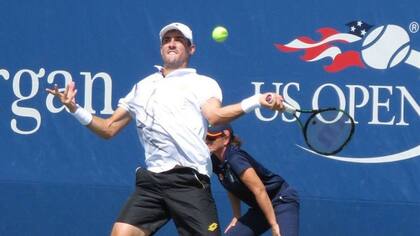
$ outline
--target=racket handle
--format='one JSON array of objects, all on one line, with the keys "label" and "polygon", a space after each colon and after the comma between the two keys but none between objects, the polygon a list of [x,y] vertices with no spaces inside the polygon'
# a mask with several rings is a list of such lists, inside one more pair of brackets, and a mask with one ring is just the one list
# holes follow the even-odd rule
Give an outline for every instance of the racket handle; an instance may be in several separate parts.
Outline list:
[{"label": "racket handle", "polygon": [[[298,110],[291,105],[284,101],[283,102],[283,111],[291,114],[297,113],[295,112]],[[269,95],[266,97],[266,101],[269,103],[273,102],[272,101],[272,97],[273,96]]]}]

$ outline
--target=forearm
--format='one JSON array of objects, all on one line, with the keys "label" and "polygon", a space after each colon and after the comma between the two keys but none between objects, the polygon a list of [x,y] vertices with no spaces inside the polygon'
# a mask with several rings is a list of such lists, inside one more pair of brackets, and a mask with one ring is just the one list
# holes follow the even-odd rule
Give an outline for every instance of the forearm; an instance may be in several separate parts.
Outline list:
[{"label": "forearm", "polygon": [[270,225],[273,226],[277,225],[276,219],[273,207],[270,199],[267,193],[265,186],[260,179],[256,173],[254,168],[249,168],[244,170],[240,176],[241,181],[244,183],[253,194],[257,202],[257,203],[267,220]]},{"label": "forearm", "polygon": [[270,199],[267,193],[264,189],[255,194],[255,197],[258,204],[260,208],[267,220],[271,227],[272,226],[277,224],[276,218],[272,204]]},{"label": "forearm", "polygon": [[240,201],[237,197],[232,194],[233,193],[228,192],[228,195],[232,210],[233,216],[237,218],[239,218],[241,216]]},{"label": "forearm", "polygon": [[[210,124],[215,125],[219,124],[228,123],[234,120],[244,114],[249,113],[262,106],[273,110],[277,110],[281,111],[283,108],[283,99],[280,95],[272,93],[266,93],[264,94],[256,94],[244,99],[240,102],[232,105],[222,106],[220,101],[215,98],[211,98],[201,107],[204,115],[206,117]],[[270,101],[266,101],[268,96],[270,96]]]},{"label": "forearm", "polygon": [[128,124],[131,118],[126,110],[119,108],[114,112],[112,116],[106,119],[96,116],[91,114],[83,108],[79,107],[75,112],[76,113],[71,113],[80,123],[90,129],[92,132],[105,139],[108,139],[114,136],[124,127]]},{"label": "forearm", "polygon": [[105,139],[108,139],[116,135],[116,131],[112,129],[112,128],[108,123],[110,122],[105,119],[95,116],[94,115],[92,120],[87,126],[88,129],[97,135]]},{"label": "forearm", "polygon": [[215,125],[219,124],[228,123],[236,119],[245,113],[242,109],[240,103],[229,105],[222,107],[221,107],[214,109],[211,115],[209,115],[208,120],[210,124]]},{"label": "forearm", "polygon": [[59,89],[57,85],[52,88],[47,88],[46,91],[60,99],[61,103],[66,106],[72,116],[76,119],[83,125],[89,128],[93,132],[101,137],[108,139],[112,137],[120,131],[124,127],[128,124],[131,119],[131,117],[125,109],[121,108],[117,108],[117,109],[110,118],[106,119],[101,118],[93,115],[87,110],[77,104],[75,98],[77,91],[75,84],[72,80],[65,88],[64,92],[59,92],[63,89]]},{"label": "forearm", "polygon": [[215,125],[226,123],[228,123],[236,119],[242,115],[248,113],[261,106],[262,95],[257,94],[243,100],[239,103],[234,104],[225,106],[222,107],[220,101],[214,98],[209,99],[206,103],[202,108],[203,113],[205,117],[206,117],[210,124]]}]

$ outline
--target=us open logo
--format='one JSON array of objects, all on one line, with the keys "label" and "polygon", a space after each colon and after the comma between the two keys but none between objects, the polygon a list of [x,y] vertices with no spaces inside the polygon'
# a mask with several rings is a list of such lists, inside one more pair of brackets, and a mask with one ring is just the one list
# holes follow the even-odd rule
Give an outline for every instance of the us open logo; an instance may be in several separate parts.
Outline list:
[{"label": "us open logo", "polygon": [[[332,73],[339,72],[350,67],[370,68],[382,70],[394,67],[403,62],[420,70],[420,52],[410,47],[410,39],[409,35],[405,29],[397,25],[390,24],[377,27],[376,28],[362,21],[353,21],[346,24],[349,28],[348,33],[343,33],[333,28],[326,27],[316,30],[321,34],[321,38],[318,42],[307,36],[299,37],[286,44],[274,44],[279,51],[288,53],[304,50],[304,55],[300,58],[307,62],[313,62],[328,58],[332,58],[332,64],[324,66],[325,71]],[[354,50],[342,51],[339,44],[351,44],[363,40],[360,50]],[[410,30],[415,29],[412,25]]]},{"label": "us open logo", "polygon": [[[418,22],[411,22],[407,30],[402,26],[394,24],[387,24],[376,26],[359,20],[346,23],[346,33],[331,27],[320,28],[315,31],[320,35],[319,39],[314,39],[309,36],[300,36],[288,41],[283,39],[284,43],[274,43],[275,48],[280,52],[295,56],[300,53],[300,59],[314,66],[323,66],[323,71],[330,74],[346,73],[349,69],[354,68],[351,72],[368,70],[385,72],[379,75],[386,78],[386,71],[390,69],[399,68],[398,73],[414,75],[420,68],[420,55],[419,48],[414,48],[415,42],[409,37],[415,37],[419,27]],[[358,120],[356,109],[366,107],[369,102],[373,104],[370,112],[372,119],[364,124],[371,126],[400,127],[413,125],[417,128],[420,115],[420,107],[414,96],[418,96],[418,81],[407,78],[410,86],[392,85],[377,85],[382,80],[375,80],[375,84],[370,85],[358,84],[346,84],[344,87],[331,82],[319,85],[312,94],[312,107],[316,110],[321,95],[325,89],[334,89],[341,109],[345,109]],[[320,155],[301,145],[296,145],[301,149],[323,157],[340,161],[358,163],[382,163],[400,161],[420,156],[420,145],[418,139],[414,139],[410,145],[402,150],[392,151],[384,155],[360,155],[332,156]],[[394,91],[400,91],[400,101],[393,104],[400,105],[399,111],[400,122],[395,122],[397,115],[387,122],[380,122],[379,106],[382,106],[385,116],[389,114],[391,107],[389,100],[385,103],[378,98],[380,89],[386,89],[392,96]],[[271,83],[276,86],[276,91],[284,96],[287,101],[291,101],[292,105],[299,106],[299,102],[289,95],[291,88],[299,92],[304,85],[299,82],[290,82],[288,83]],[[256,116],[263,121],[270,121],[277,117],[277,113],[269,118],[262,115],[260,110],[256,110]],[[358,89],[363,93],[363,102],[356,104],[355,94]],[[262,91],[263,82],[253,82],[256,94]],[[414,115],[410,116],[410,122],[406,122],[404,116],[408,109]],[[368,77],[360,79],[368,83],[373,80]],[[394,83],[401,83],[401,78],[396,78]],[[373,95],[368,94],[371,88]],[[283,116],[283,121],[289,121]],[[377,99],[372,101],[367,101],[373,98]],[[317,79],[322,82],[322,77]],[[414,92],[409,91],[414,88]]]}]

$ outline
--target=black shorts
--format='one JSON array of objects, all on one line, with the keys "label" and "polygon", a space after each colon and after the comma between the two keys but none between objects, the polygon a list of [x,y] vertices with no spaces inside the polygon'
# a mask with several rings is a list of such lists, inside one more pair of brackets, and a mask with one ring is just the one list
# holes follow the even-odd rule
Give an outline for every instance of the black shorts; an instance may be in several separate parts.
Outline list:
[{"label": "black shorts", "polygon": [[123,208],[116,222],[123,222],[144,229],[150,230],[153,234],[161,227],[171,219],[173,219],[179,234],[182,235],[220,235],[220,230],[215,203],[211,193],[210,180],[207,176],[200,174],[192,168],[180,167],[173,168],[175,169],[160,173],[154,173],[142,168],[138,169],[136,176],[136,187],[135,191],[130,197]]}]

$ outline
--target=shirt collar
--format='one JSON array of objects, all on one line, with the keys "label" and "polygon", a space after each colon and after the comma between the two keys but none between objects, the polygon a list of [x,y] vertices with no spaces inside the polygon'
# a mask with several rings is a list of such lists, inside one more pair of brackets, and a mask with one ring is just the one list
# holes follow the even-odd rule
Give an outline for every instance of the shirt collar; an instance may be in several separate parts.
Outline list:
[{"label": "shirt collar", "polygon": [[225,164],[228,160],[228,158],[230,158],[229,152],[230,153],[233,146],[230,144],[228,144],[223,154],[224,160],[223,164]]},{"label": "shirt collar", "polygon": [[[195,73],[196,73],[196,69],[190,68],[179,68],[181,69],[177,69],[169,73],[166,77],[177,76],[181,76],[186,74]],[[159,65],[155,65],[154,67],[161,73],[163,69],[163,67]]]}]

